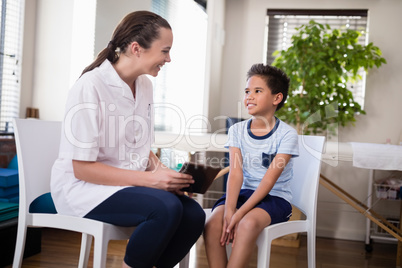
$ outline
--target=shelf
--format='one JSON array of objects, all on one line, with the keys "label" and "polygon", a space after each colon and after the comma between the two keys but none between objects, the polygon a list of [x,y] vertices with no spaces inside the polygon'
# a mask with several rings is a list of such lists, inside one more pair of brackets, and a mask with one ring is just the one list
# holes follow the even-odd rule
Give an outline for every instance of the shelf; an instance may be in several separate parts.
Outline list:
[{"label": "shelf", "polygon": [[379,199],[384,200],[392,200],[397,201],[402,199],[400,199],[401,195],[401,188],[399,187],[394,186],[385,184],[373,184],[375,188],[376,197]]}]

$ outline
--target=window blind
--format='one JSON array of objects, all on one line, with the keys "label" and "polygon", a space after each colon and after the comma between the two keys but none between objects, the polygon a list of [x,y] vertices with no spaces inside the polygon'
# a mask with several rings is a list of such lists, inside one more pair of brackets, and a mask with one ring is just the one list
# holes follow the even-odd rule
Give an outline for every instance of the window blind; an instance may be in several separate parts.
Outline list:
[{"label": "window blind", "polygon": [[1,0],[0,21],[1,22],[0,29],[1,40],[0,43],[0,132],[3,133],[14,132],[11,123],[13,118],[19,117],[20,89],[21,66],[22,44],[23,18],[24,0]]},{"label": "window blind", "polygon": [[[367,18],[368,10],[299,10],[277,9],[267,9],[268,22],[267,29],[268,30],[267,49],[267,56],[266,60],[267,64],[272,64],[275,58],[272,54],[277,50],[287,50],[291,45],[291,37],[297,32],[296,28],[309,23],[310,19],[324,25],[327,24],[333,29],[350,29],[362,32],[362,34],[359,39],[359,44],[366,45],[368,40],[367,34],[368,32]],[[365,74],[364,70],[361,70],[359,74],[363,79],[353,84],[349,83],[348,87],[352,92],[355,100],[364,108]]]}]

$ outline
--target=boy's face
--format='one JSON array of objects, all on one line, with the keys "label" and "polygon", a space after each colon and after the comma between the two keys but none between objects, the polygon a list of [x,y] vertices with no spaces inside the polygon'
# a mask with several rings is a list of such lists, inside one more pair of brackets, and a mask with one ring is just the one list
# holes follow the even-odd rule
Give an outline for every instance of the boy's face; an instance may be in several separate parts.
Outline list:
[{"label": "boy's face", "polygon": [[272,94],[271,90],[268,87],[265,82],[261,77],[257,76],[253,76],[248,79],[246,84],[244,100],[244,104],[249,114],[253,116],[262,116],[266,117],[273,116],[275,112],[277,106],[283,98],[281,93],[276,94]]}]

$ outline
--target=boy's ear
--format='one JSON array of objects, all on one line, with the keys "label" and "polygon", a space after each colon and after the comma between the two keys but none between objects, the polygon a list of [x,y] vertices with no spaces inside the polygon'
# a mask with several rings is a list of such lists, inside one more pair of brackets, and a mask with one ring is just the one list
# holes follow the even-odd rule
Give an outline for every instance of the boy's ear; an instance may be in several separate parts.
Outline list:
[{"label": "boy's ear", "polygon": [[281,93],[277,93],[274,98],[274,102],[273,103],[274,105],[278,105],[283,99],[283,94]]}]

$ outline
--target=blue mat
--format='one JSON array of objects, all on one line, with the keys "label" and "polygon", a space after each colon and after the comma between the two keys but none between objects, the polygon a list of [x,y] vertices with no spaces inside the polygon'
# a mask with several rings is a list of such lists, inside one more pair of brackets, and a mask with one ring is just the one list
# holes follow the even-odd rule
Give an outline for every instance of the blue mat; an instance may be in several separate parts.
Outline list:
[{"label": "blue mat", "polygon": [[8,187],[15,186],[19,184],[18,170],[4,168],[0,168],[0,187]]},{"label": "blue mat", "polygon": [[18,216],[18,211],[19,205],[14,203],[8,203],[0,202],[0,221],[3,221],[14,218]]}]

